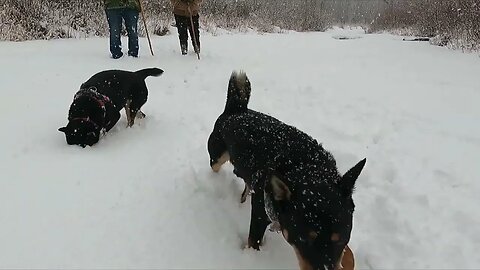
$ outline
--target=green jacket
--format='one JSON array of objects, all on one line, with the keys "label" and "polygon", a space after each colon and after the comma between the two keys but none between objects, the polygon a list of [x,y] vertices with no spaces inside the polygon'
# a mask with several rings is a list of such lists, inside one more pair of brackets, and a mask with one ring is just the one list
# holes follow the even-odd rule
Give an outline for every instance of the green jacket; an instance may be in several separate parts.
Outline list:
[{"label": "green jacket", "polygon": [[104,1],[105,9],[125,8],[131,8],[136,10],[140,10],[139,2],[138,1],[140,0],[102,0]]}]

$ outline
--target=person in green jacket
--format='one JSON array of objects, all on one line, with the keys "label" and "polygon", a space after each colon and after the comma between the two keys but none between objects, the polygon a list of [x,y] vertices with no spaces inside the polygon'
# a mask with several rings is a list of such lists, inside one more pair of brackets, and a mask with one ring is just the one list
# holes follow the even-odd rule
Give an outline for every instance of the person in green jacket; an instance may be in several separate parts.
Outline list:
[{"label": "person in green jacket", "polygon": [[138,20],[140,8],[139,0],[103,0],[109,27],[110,37],[110,51],[113,59],[117,59],[123,56],[121,41],[122,20],[124,21],[128,36],[128,55],[134,57],[138,57],[139,46],[138,43]]}]

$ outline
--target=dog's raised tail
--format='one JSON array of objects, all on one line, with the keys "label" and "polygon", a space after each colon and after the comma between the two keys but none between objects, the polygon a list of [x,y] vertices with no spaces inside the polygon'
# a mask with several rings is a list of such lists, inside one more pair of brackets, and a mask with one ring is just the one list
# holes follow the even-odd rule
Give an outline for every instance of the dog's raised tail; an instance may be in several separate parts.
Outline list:
[{"label": "dog's raised tail", "polygon": [[164,71],[162,69],[156,68],[147,68],[145,69],[139,70],[135,72],[137,75],[143,79],[144,79],[149,76],[157,76],[155,77],[162,75]]},{"label": "dog's raised tail", "polygon": [[249,79],[244,71],[236,72],[234,71],[231,76],[229,81],[226,106],[225,109],[225,113],[231,114],[237,112],[246,111],[250,96],[251,92],[251,85]]}]

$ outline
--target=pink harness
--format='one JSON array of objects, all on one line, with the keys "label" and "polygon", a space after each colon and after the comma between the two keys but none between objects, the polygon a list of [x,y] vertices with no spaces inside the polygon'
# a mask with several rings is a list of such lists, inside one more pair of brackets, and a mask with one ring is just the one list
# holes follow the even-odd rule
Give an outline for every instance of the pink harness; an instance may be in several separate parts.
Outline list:
[{"label": "pink harness", "polygon": [[[81,89],[76,93],[74,97],[74,101],[79,98],[85,96],[91,97],[92,98],[96,101],[99,106],[103,111],[104,117],[105,120],[106,116],[106,104],[111,102],[110,98],[105,95],[98,93],[96,87],[90,87],[86,89]],[[92,120],[88,117],[77,117],[72,119],[73,120],[80,120],[91,123],[97,128],[101,128],[100,125]]]}]

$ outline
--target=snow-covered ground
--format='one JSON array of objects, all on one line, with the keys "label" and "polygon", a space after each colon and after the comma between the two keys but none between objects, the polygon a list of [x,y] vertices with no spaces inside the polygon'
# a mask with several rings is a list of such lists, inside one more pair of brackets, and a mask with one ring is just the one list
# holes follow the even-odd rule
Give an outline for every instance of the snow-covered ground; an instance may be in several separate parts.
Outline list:
[{"label": "snow-covered ground", "polygon": [[[202,61],[192,55],[181,57],[176,34],[153,38],[155,57],[150,56],[146,40],[141,39],[141,58],[109,59],[107,39],[38,41],[17,43],[0,42],[0,110],[2,117],[0,143],[0,268],[201,268],[206,269],[257,268],[298,268],[294,253],[279,234],[267,232],[265,245],[260,252],[242,249],[247,238],[250,206],[238,203],[243,183],[234,176],[230,164],[215,175],[209,168],[206,141],[215,120],[224,107],[228,78],[234,69],[245,69],[252,83],[251,108],[270,114],[305,131],[320,141],[336,158],[340,171],[344,172],[362,158],[367,157],[367,166],[357,182],[355,222],[351,244],[359,269],[387,269],[478,268],[480,264],[480,178],[480,57],[416,42],[402,42],[400,36],[372,35],[337,29],[326,33],[248,34],[202,35]],[[143,109],[148,117],[127,130],[124,112],[116,127],[94,147],[83,148],[66,145],[64,135],[56,130],[65,124],[69,106],[80,84],[96,72],[107,69],[135,70],[154,66],[165,69],[163,77],[146,79],[150,90],[149,100]]]}]

